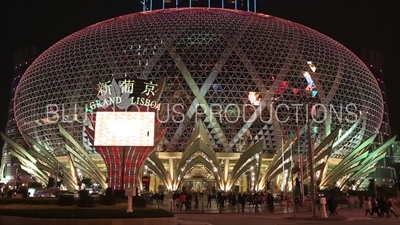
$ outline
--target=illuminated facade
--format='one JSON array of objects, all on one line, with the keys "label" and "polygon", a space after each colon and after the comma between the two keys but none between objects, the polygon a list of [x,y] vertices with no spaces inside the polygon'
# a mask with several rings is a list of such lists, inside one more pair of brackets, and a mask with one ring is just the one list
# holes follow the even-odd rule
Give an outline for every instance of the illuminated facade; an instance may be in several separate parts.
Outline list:
[{"label": "illuminated facade", "polygon": [[[33,46],[25,48],[19,49],[14,55],[14,76],[12,81],[10,97],[9,108],[5,132],[7,135],[18,143],[24,145],[25,143],[18,129],[18,127],[14,117],[14,96],[20,80],[23,74],[33,61],[39,54],[39,51],[36,47]],[[18,160],[10,154],[12,149],[5,143],[1,152],[2,156],[0,166],[0,182],[9,180],[15,176],[19,166]]]},{"label": "illuminated facade", "polygon": [[[21,162],[21,168],[29,172],[37,181],[45,184],[50,176],[54,176],[54,171],[62,171],[62,176],[58,175],[56,179],[61,182],[63,188],[72,190],[77,189],[83,173],[103,188],[110,187],[117,189],[131,186],[137,177],[151,175],[149,191],[157,191],[161,185],[169,192],[185,186],[187,190],[210,191],[214,189],[228,191],[254,191],[265,190],[267,181],[271,183],[273,192],[292,191],[294,180],[303,176],[305,185],[309,185],[310,164],[299,154],[294,154],[294,143],[301,141],[296,137],[290,138],[283,143],[281,154],[270,154],[263,152],[264,140],[260,140],[248,147],[244,153],[226,152],[217,152],[213,151],[207,129],[200,119],[196,124],[189,139],[188,146],[183,152],[152,152],[150,148],[140,149],[136,148],[124,149],[114,147],[110,148],[100,148],[100,154],[88,154],[80,143],[75,141],[72,137],[61,125],[58,129],[66,144],[67,155],[56,157],[46,151],[45,148],[24,133],[22,134],[30,145],[35,147],[31,149],[21,147],[5,135],[1,134],[3,138],[12,148],[11,154]],[[332,157],[333,147],[340,141],[339,134],[340,128],[337,128],[318,145],[313,148],[316,176],[318,185],[320,189],[330,188],[334,186],[343,189],[357,189],[368,185],[368,178],[376,172],[376,164],[385,157],[387,148],[394,144],[395,137],[375,148],[371,148],[375,135],[359,145],[348,155],[342,159]],[[141,179],[137,179],[137,186],[142,187]],[[106,180],[106,174],[110,180]]]},{"label": "illuminated facade", "polygon": [[[221,189],[230,189],[242,174],[245,163],[257,155],[268,155],[270,162],[258,163],[260,172],[252,177],[254,190],[262,188],[267,180],[274,179],[281,171],[287,171],[286,162],[306,152],[308,107],[290,107],[304,101],[305,96],[313,99],[312,115],[316,118],[311,124],[311,136],[316,152],[317,162],[322,163],[319,171],[330,170],[327,157],[342,161],[378,132],[384,112],[383,101],[377,82],[366,66],[352,53],[334,40],[304,26],[285,20],[262,14],[224,9],[204,8],[182,8],[151,11],[123,16],[92,25],[65,38],[48,49],[31,65],[20,82],[14,106],[17,123],[20,130],[57,158],[71,154],[71,148],[79,148],[79,154],[95,155],[101,152],[93,146],[93,140],[87,131],[90,126],[90,120],[82,121],[87,116],[86,107],[98,96],[94,87],[98,81],[115,79],[165,80],[165,86],[159,98],[161,105],[158,127],[166,129],[159,144],[147,152],[180,153],[185,160],[197,155],[197,151],[208,152],[208,158],[232,153],[237,156],[229,178],[230,164],[224,162],[224,168],[213,159],[211,175]],[[175,172],[168,176],[154,172],[170,188],[176,187],[185,175]],[[200,126],[204,137],[195,150],[190,148],[193,143],[193,132]],[[285,153],[291,149],[295,152],[280,161],[278,156],[282,149]],[[185,162],[176,162],[168,171],[175,167],[189,170]],[[52,113],[58,112],[56,121],[48,119],[49,104]],[[327,114],[322,105],[334,110],[336,114]],[[206,158],[198,157],[198,161],[206,165]],[[83,158],[78,160],[71,157],[71,161],[82,163]],[[111,175],[109,171],[106,179],[101,182],[109,181]],[[360,178],[367,175],[362,171]],[[354,106],[348,111],[347,105]],[[109,170],[111,164],[106,163]],[[286,108],[279,105],[291,106]]]},{"label": "illuminated facade", "polygon": [[145,0],[140,2],[143,11],[150,11],[158,9],[179,8],[201,7],[216,8],[223,8],[239,10],[244,10],[256,12],[257,8],[257,0],[164,0],[160,1],[154,0]]},{"label": "illuminated facade", "polygon": [[393,158],[395,170],[396,170],[397,180],[399,180],[400,176],[400,141],[396,141],[392,146]]},{"label": "illuminated facade", "polygon": [[[389,123],[389,114],[387,102],[385,81],[384,70],[384,56],[378,52],[370,49],[363,49],[361,56],[361,58],[364,62],[369,68],[372,73],[375,77],[380,89],[382,95],[384,107],[384,113],[381,125],[375,143],[370,147],[373,148],[380,145],[384,142],[390,139],[391,135],[391,131]],[[390,146],[387,150],[387,155],[377,164],[378,168],[374,176],[378,184],[379,183],[393,183],[393,180],[398,179],[394,167],[394,154],[393,150]]]},{"label": "illuminated facade", "polygon": [[375,77],[380,88],[383,99],[384,109],[384,113],[382,122],[377,139],[377,142],[381,143],[387,140],[391,137],[391,132],[389,124],[389,115],[387,103],[386,90],[385,80],[384,73],[383,68],[384,70],[384,57],[378,52],[368,49],[364,49],[361,56],[362,59],[369,68]]}]

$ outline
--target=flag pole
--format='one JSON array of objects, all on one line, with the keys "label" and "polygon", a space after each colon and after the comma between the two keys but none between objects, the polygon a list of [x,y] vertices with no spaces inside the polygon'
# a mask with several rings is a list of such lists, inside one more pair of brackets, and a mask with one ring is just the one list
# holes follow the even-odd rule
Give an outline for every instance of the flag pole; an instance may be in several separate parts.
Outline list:
[{"label": "flag pole", "polygon": [[296,133],[298,140],[298,153],[300,156],[299,160],[300,172],[300,189],[301,199],[300,199],[302,204],[303,204],[305,199],[304,198],[304,189],[303,178],[304,180],[303,171],[303,159],[301,150],[299,133],[298,126],[297,127],[297,135]]},{"label": "flag pole", "polygon": [[292,196],[293,212],[293,216],[296,217],[296,212],[295,195],[295,191],[294,193],[295,187],[293,179],[294,175],[293,173],[294,167],[293,148],[295,146],[291,146],[291,178],[292,192]]}]

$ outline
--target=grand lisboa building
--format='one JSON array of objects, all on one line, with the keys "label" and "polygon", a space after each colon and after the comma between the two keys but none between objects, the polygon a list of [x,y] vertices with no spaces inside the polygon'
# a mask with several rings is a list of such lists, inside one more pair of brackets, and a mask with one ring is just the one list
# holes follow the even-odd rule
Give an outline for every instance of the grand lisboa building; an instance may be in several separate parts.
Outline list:
[{"label": "grand lisboa building", "polygon": [[[161,185],[172,190],[183,186],[194,189],[208,189],[212,187],[225,190],[263,190],[268,182],[272,182],[272,189],[291,189],[290,175],[300,176],[306,184],[309,176],[308,150],[314,151],[313,165],[320,188],[331,186],[358,188],[374,173],[376,163],[385,156],[385,150],[395,139],[374,148],[370,147],[381,124],[384,110],[382,96],[375,78],[359,58],[338,42],[316,31],[302,25],[272,16],[252,12],[215,8],[174,8],[136,13],[113,18],[90,26],[70,35],[53,45],[39,56],[23,75],[16,92],[14,108],[18,127],[30,148],[22,147],[2,133],[3,138],[14,147],[11,153],[18,158],[23,168],[43,183],[57,171],[64,168],[64,176],[55,178],[63,181],[63,188],[74,188],[82,177],[90,177],[101,186],[122,189],[132,185],[144,185],[142,175],[149,178],[148,190],[157,190]],[[114,149],[107,152],[95,146],[88,130],[95,131],[91,123],[81,119],[87,117],[87,105],[97,98],[97,82],[114,79],[134,79],[159,82],[162,87],[156,96],[162,107],[157,113],[159,137],[153,147],[147,149],[142,161],[138,163],[134,147],[130,157]],[[133,159],[135,166],[129,167],[121,180],[115,180],[122,172],[114,169],[121,159],[128,165]],[[49,122],[49,109],[58,112],[57,120]],[[309,137],[312,141],[311,149],[306,143]],[[126,174],[134,174],[132,179]]]}]

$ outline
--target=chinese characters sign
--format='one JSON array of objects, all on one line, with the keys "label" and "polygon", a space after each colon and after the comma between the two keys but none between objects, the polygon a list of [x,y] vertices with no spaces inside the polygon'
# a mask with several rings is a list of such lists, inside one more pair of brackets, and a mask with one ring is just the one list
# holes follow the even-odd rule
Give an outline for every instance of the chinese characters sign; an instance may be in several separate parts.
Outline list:
[{"label": "chinese characters sign", "polygon": [[150,99],[157,92],[158,84],[151,81],[140,80],[126,79],[114,79],[107,81],[98,83],[96,88],[98,100],[96,100],[90,103],[86,111],[91,112],[98,108],[106,108],[112,105],[124,110],[134,105],[139,106],[143,106],[155,109],[160,110],[161,105],[157,102]]},{"label": "chinese characters sign", "polygon": [[[116,80],[112,80],[114,81],[118,81],[118,85],[121,94],[138,94],[138,93],[146,95],[146,96],[155,95],[154,91],[156,90],[157,84],[152,82],[153,81],[144,81],[138,82],[134,80],[126,79],[120,81]],[[112,81],[105,81],[107,82],[101,82],[97,84],[98,95],[101,96],[112,95],[112,91],[114,87]],[[137,88],[135,88],[135,83],[140,85],[136,85]],[[136,91],[137,89],[141,91]]]}]

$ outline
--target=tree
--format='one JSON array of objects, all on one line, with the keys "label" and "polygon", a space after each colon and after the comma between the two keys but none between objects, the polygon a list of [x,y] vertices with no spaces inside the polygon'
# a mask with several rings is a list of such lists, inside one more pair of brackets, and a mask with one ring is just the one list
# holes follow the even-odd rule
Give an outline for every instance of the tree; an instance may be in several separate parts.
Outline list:
[{"label": "tree", "polygon": [[85,187],[89,187],[93,186],[92,179],[90,178],[86,178],[84,177],[81,181],[81,183],[85,185]]},{"label": "tree", "polygon": [[354,180],[349,180],[348,183],[350,186],[356,185],[356,181]]},{"label": "tree", "polygon": [[29,187],[32,188],[41,188],[44,186],[40,183],[36,182],[32,183],[29,183]]},{"label": "tree", "polygon": [[356,180],[348,180],[345,184],[348,188],[346,189],[350,190],[353,190],[353,186],[356,185]]},{"label": "tree", "polygon": [[324,189],[324,190],[329,191],[340,191],[340,187],[339,187],[334,184],[330,184],[329,186]]}]

